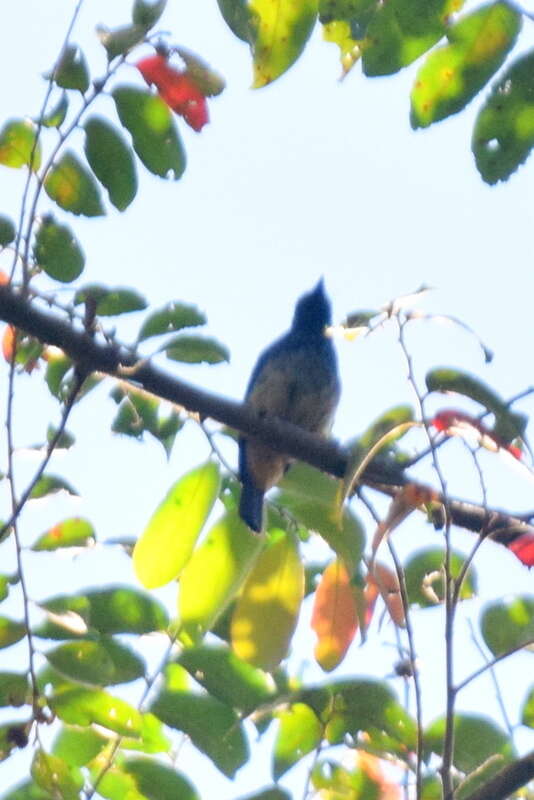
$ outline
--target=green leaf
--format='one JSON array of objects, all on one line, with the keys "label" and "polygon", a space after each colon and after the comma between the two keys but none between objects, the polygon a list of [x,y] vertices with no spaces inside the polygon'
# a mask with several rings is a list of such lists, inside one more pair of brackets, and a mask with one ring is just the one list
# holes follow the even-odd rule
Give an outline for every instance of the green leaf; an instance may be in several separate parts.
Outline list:
[{"label": "green leaf", "polygon": [[17,785],[17,786],[6,794],[2,795],[2,800],[51,800],[50,794],[46,793],[34,783],[29,780]]},{"label": "green leaf", "polygon": [[180,179],[185,169],[186,161],[185,153],[175,124],[168,106],[157,96],[148,91],[132,87],[122,86],[114,89],[112,93],[121,123],[131,134],[135,151],[148,170],[154,174],[164,178]]},{"label": "green leaf", "polygon": [[45,380],[52,395],[59,398],[63,396],[62,390],[64,387],[63,379],[72,366],[72,362],[62,351],[49,349],[47,353],[47,364],[45,376]]},{"label": "green leaf", "polygon": [[73,89],[85,93],[90,85],[89,72],[84,54],[78,46],[73,44],[68,44],[65,48],[57,65],[51,74],[56,84],[62,88],[67,89]]},{"label": "green leaf", "polygon": [[68,678],[80,682],[100,686],[112,685],[131,681],[143,677],[145,670],[143,661],[129,648],[111,639],[104,638],[99,641],[77,641],[61,645],[56,648],[45,653],[50,664],[57,670]]},{"label": "green leaf", "polygon": [[[12,575],[4,574],[0,574],[0,602],[7,598],[9,593],[9,586],[18,583],[19,579],[18,575],[16,573]],[[9,531],[8,529],[7,535],[9,535]],[[3,521],[0,526],[4,524]]]},{"label": "green leaf", "polygon": [[90,522],[81,518],[71,518],[58,523],[39,537],[33,545],[31,549],[34,551],[40,551],[44,550],[49,551],[67,547],[83,547],[93,543],[95,539],[95,534],[94,529]]},{"label": "green leaf", "polygon": [[155,0],[155,2],[147,2],[147,0],[135,0],[134,6],[132,12],[132,18],[135,25],[140,25],[147,31],[155,25],[162,15],[167,4],[167,0]]},{"label": "green leaf", "polygon": [[228,512],[213,526],[204,540],[194,552],[181,574],[179,588],[178,608],[181,626],[180,635],[182,641],[189,645],[199,641],[224,611],[238,592],[264,544],[260,537],[254,535],[240,519],[236,512]]},{"label": "green leaf", "polygon": [[214,339],[206,337],[185,335],[179,335],[165,345],[165,352],[167,357],[173,360],[188,363],[201,363],[216,364],[224,361],[229,362],[229,352],[227,348]]},{"label": "green leaf", "polygon": [[247,0],[217,0],[218,7],[226,23],[235,36],[239,38],[247,44],[251,42],[253,38],[253,19],[248,5]]},{"label": "green leaf", "polygon": [[33,121],[14,119],[7,122],[0,132],[0,164],[13,168],[18,168],[29,165],[35,173],[39,168],[41,163],[41,147],[36,138],[36,128]]},{"label": "green leaf", "polygon": [[291,796],[287,791],[274,786],[272,787],[261,790],[240,798],[239,800],[292,800]]},{"label": "green leaf", "polygon": [[95,180],[89,171],[72,151],[67,151],[52,167],[45,178],[44,187],[48,195],[59,207],[76,215],[83,215],[88,217],[101,216],[105,214],[98,187]]},{"label": "green leaf", "polygon": [[[366,453],[384,437],[396,428],[414,420],[415,418],[414,412],[412,407],[408,405],[398,405],[382,413],[367,429],[358,439],[358,446]],[[388,439],[388,443],[384,445],[384,450],[391,449],[393,439]]]},{"label": "green leaf", "polygon": [[177,660],[212,696],[247,715],[259,706],[272,701],[276,693],[274,684],[270,676],[239,658],[227,647],[202,645],[185,649]]},{"label": "green leaf", "polygon": [[85,726],[96,724],[122,735],[132,737],[141,735],[142,727],[142,718],[141,713],[121,699],[114,697],[102,690],[68,686],[56,691],[50,699],[50,706],[61,720],[70,724]]},{"label": "green leaf", "polygon": [[200,796],[186,777],[175,770],[153,759],[144,758],[126,759],[123,765],[123,770],[133,777],[139,790],[147,800],[200,800]]},{"label": "green leaf", "polygon": [[77,305],[91,301],[96,304],[96,314],[99,316],[113,316],[145,309],[147,305],[145,298],[136,291],[129,288],[116,287],[112,288],[97,284],[89,284],[76,291],[73,303]]},{"label": "green leaf", "polygon": [[138,336],[138,341],[142,341],[150,337],[176,331],[188,327],[193,327],[206,324],[206,316],[194,306],[173,301],[161,309],[151,314],[145,319]]},{"label": "green leaf", "polygon": [[[443,571],[445,555],[441,548],[428,548],[413,555],[406,564],[404,569],[407,592],[410,604],[417,604],[423,608],[432,607],[439,603],[444,602],[444,586]],[[474,596],[477,590],[477,580],[474,568],[471,564],[463,583],[459,599],[468,599]],[[456,578],[465,562],[465,557],[460,553],[452,551],[451,556],[451,575]]]},{"label": "green leaf", "polygon": [[106,50],[109,63],[119,55],[123,55],[145,39],[146,33],[145,27],[138,25],[127,25],[111,30],[102,25],[96,27],[97,36]]},{"label": "green leaf", "polygon": [[26,635],[26,630],[23,623],[16,622],[4,616],[0,616],[0,649],[5,648],[21,640]]},{"label": "green leaf", "polygon": [[172,745],[170,739],[163,733],[164,727],[161,721],[154,715],[150,713],[144,713],[142,716],[142,725],[140,738],[136,739],[131,739],[126,737],[122,739],[121,746],[123,750],[135,750],[149,754],[162,753],[170,753]]},{"label": "green leaf", "polygon": [[19,721],[14,721],[0,726],[0,762],[8,758],[12,751],[16,748],[25,748],[28,744],[28,734],[30,727],[30,723],[22,723]]},{"label": "green leaf", "polygon": [[[498,754],[503,756],[505,763],[511,760],[513,753],[513,746],[507,735],[496,725],[491,720],[475,714],[456,714],[454,721],[454,744],[453,765],[463,772],[468,773],[476,769],[488,759]],[[430,753],[442,754],[445,728],[445,718],[440,718],[431,724],[424,733],[424,744],[425,752]],[[503,767],[503,760],[497,763],[495,771]]]},{"label": "green leaf", "polygon": [[0,672],[0,706],[4,707],[8,706],[19,707],[28,702],[31,696],[30,686],[27,674],[22,674],[10,672]]},{"label": "green leaf", "polygon": [[300,56],[312,32],[317,17],[317,0],[301,0],[296,4],[293,0],[251,0],[249,7],[253,19],[254,35],[252,44],[254,73],[253,88],[263,87],[282,75]]},{"label": "green leaf", "polygon": [[108,192],[111,203],[120,211],[125,210],[133,200],[137,192],[137,176],[135,162],[132,151],[123,138],[110,123],[102,117],[92,116],[85,123],[84,127],[86,135],[85,146],[85,153],[92,170]]},{"label": "green leaf", "polygon": [[519,647],[524,644],[534,644],[534,598],[527,596],[517,596],[494,603],[487,604],[481,615],[480,626],[485,643],[493,654],[497,656]]},{"label": "green leaf", "polygon": [[360,522],[350,509],[344,508],[338,519],[337,500],[339,482],[316,469],[299,462],[291,468],[281,483],[276,502],[289,511],[305,528],[317,532],[347,565],[351,572],[361,558],[364,545],[364,532]]},{"label": "green leaf", "polygon": [[85,262],[85,256],[73,234],[70,227],[56,223],[51,217],[46,217],[37,231],[34,247],[34,256],[39,266],[52,278],[61,282],[68,283],[78,278],[83,270]]},{"label": "green leaf", "polygon": [[134,568],[138,579],[147,588],[153,588],[164,585],[178,576],[191,556],[194,546],[218,496],[220,485],[220,475],[218,467],[214,462],[208,462],[184,475],[171,489],[152,517],[136,544],[133,555]]},{"label": "green leaf", "polygon": [[73,496],[78,496],[78,494],[74,488],[66,481],[61,477],[50,475],[43,475],[34,486],[29,496],[32,499],[39,499],[57,492],[64,491]]},{"label": "green leaf", "polygon": [[4,247],[14,241],[16,234],[16,230],[14,225],[11,219],[4,215],[0,215],[0,247]]},{"label": "green leaf", "polygon": [[166,724],[187,734],[194,745],[212,760],[215,765],[228,777],[233,778],[237,770],[247,761],[249,756],[247,740],[238,717],[232,709],[214,698],[206,695],[195,695],[189,692],[171,691],[163,689],[152,704],[151,711]]},{"label": "green leaf", "polygon": [[417,74],[411,97],[411,123],[413,128],[425,127],[463,109],[501,66],[507,54],[514,44],[521,27],[521,16],[504,2],[494,2],[486,5],[465,16],[448,29],[449,44],[432,52]]},{"label": "green leaf", "polygon": [[59,797],[63,800],[79,800],[80,792],[84,784],[83,775],[75,768],[71,767],[61,758],[39,749],[34,756],[31,767],[31,774],[36,784],[49,793],[53,797]]},{"label": "green leaf", "polygon": [[534,145],[534,102],[532,96],[532,87],[534,80],[534,52],[530,51],[514,62],[511,66],[493,86],[489,97],[477,116],[472,139],[472,147],[477,167],[483,179],[490,184],[507,179],[528,157]]},{"label": "green leaf", "polygon": [[521,720],[522,724],[534,729],[534,688],[530,690],[530,691],[524,703],[521,716]]},{"label": "green leaf", "polygon": [[90,728],[78,728],[65,725],[61,728],[54,742],[52,753],[63,760],[71,766],[81,767],[86,765],[96,757],[108,744],[108,739],[100,735],[94,730]]},{"label": "green leaf", "polygon": [[445,35],[447,29],[445,22],[452,4],[449,0],[391,0],[386,4],[379,6],[369,24],[366,33],[366,38],[363,48],[363,70],[366,75],[371,76],[392,74],[411,63],[429,49]]},{"label": "green leaf", "polygon": [[279,725],[274,747],[273,776],[277,780],[289,769],[302,758],[316,748],[322,740],[323,732],[323,726],[312,709],[304,703],[294,703],[287,709],[277,713]]},{"label": "green leaf", "polygon": [[67,92],[63,91],[56,105],[49,111],[45,115],[42,120],[42,125],[45,127],[54,127],[59,128],[64,121],[68,110],[68,101]]},{"label": "green leaf", "polygon": [[524,435],[528,420],[525,415],[512,412],[494,390],[477,378],[465,372],[451,368],[437,368],[430,371],[425,378],[427,388],[429,392],[436,391],[447,393],[458,393],[473,399],[495,415],[496,421],[494,432],[500,436],[504,441],[509,442]]},{"label": "green leaf", "polygon": [[[56,450],[61,449],[69,449],[75,442],[75,437],[64,429],[60,434],[55,445]],[[47,431],[47,442],[50,443],[54,440],[58,431],[54,426],[48,424]]]},{"label": "green leaf", "polygon": [[91,769],[91,776],[93,783],[98,779],[98,796],[111,800],[146,800],[146,797],[138,792],[135,780],[132,776],[124,772],[119,766],[115,765],[106,770],[105,774],[101,775],[102,769],[98,761]]}]

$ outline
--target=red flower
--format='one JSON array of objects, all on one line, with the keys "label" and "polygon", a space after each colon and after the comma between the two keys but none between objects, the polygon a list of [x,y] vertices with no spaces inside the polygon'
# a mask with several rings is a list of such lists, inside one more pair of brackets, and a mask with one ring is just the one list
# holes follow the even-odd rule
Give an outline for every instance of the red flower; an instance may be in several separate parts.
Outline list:
[{"label": "red flower", "polygon": [[187,71],[180,71],[170,65],[165,57],[159,53],[139,61],[136,65],[146,82],[157,87],[159,95],[175,113],[179,114],[198,133],[209,120],[206,98],[192,78],[188,75]]}]

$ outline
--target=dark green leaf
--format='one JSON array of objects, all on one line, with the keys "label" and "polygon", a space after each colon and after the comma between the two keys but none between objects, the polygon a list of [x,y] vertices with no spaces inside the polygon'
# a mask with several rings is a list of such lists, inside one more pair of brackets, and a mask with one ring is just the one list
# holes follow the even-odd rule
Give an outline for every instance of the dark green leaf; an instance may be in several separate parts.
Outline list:
[{"label": "dark green leaf", "polygon": [[71,518],[58,523],[39,537],[33,545],[31,549],[35,551],[47,550],[48,551],[68,547],[83,547],[94,542],[95,534],[93,527],[87,520],[80,518]]},{"label": "dark green leaf", "polygon": [[78,46],[73,44],[68,44],[65,48],[57,65],[53,71],[52,76],[56,84],[62,88],[67,89],[73,89],[85,93],[89,86],[89,73],[86,60],[84,54]]},{"label": "dark green leaf", "polygon": [[225,361],[229,362],[229,352],[227,348],[214,339],[200,336],[184,335],[179,335],[171,340],[165,347],[165,352],[167,357],[173,360],[188,363],[201,363],[216,364]]},{"label": "dark green leaf", "polygon": [[41,163],[41,146],[36,140],[36,129],[34,123],[28,120],[21,120],[15,119],[7,122],[0,132],[0,164],[13,168],[18,168],[31,165],[33,171],[37,171]]},{"label": "dark green leaf", "polygon": [[144,676],[144,663],[134,652],[125,646],[109,638],[104,638],[98,641],[77,641],[61,645],[45,654],[49,662],[54,668],[67,677],[75,681],[100,686],[112,685],[127,682]]},{"label": "dark green leaf", "polygon": [[[73,445],[75,441],[75,437],[67,431],[63,429],[63,431],[59,436],[55,445],[56,450],[59,449],[69,449]],[[54,426],[50,425],[47,428],[47,443],[51,443],[57,435],[57,430]]]},{"label": "dark green leaf", "polygon": [[132,289],[118,287],[112,288],[97,284],[92,284],[83,287],[76,292],[74,299],[74,304],[77,305],[91,300],[96,303],[96,314],[99,316],[113,316],[145,309],[147,305],[146,300],[139,293]]},{"label": "dark green leaf", "polygon": [[55,740],[52,751],[54,755],[58,756],[71,766],[80,767],[86,765],[102,751],[109,741],[100,735],[94,730],[90,728],[78,728],[64,725],[60,730],[58,735]]},{"label": "dark green leaf", "polygon": [[85,153],[92,170],[108,192],[110,200],[116,208],[122,211],[128,207],[135,197],[137,190],[137,175],[133,153],[122,137],[111,124],[101,117],[92,116],[86,121],[84,127],[86,135],[85,148]]},{"label": "dark green leaf", "polygon": [[506,180],[528,157],[534,144],[534,101],[532,90],[534,79],[534,52],[530,51],[514,62],[511,66],[493,86],[489,97],[479,113],[475,125],[472,140],[472,147],[478,169],[486,183],[493,184],[500,180]]},{"label": "dark green leaf", "polygon": [[[468,773],[476,769],[488,759],[498,754],[504,757],[505,762],[511,760],[513,753],[513,746],[509,738],[494,722],[481,716],[470,714],[456,714],[454,724],[454,744],[453,765],[463,772]],[[445,718],[440,718],[430,725],[424,736],[424,746],[427,753],[442,754],[445,728]],[[495,766],[495,771],[503,767],[502,759]]]},{"label": "dark green leaf", "polygon": [[61,126],[65,119],[68,108],[68,98],[66,92],[62,92],[61,96],[56,105],[49,111],[45,115],[42,120],[43,127],[54,127],[58,128]]},{"label": "dark green leaf", "polygon": [[277,781],[286,771],[306,755],[317,748],[323,737],[323,725],[310,707],[304,703],[294,703],[288,708],[278,713],[279,727],[274,748],[273,776]]},{"label": "dark green leaf", "polygon": [[154,0],[154,2],[147,2],[147,0],[135,0],[132,14],[132,18],[135,25],[139,25],[148,30],[153,27],[163,14],[166,6],[167,0]]},{"label": "dark green leaf", "polygon": [[200,800],[200,797],[190,782],[184,775],[154,759],[142,758],[126,759],[122,767],[124,771],[133,777],[139,790],[147,800]]},{"label": "dark green leaf", "polygon": [[218,7],[224,19],[228,26],[235,35],[247,44],[251,42],[253,37],[253,18],[247,0],[217,0]]},{"label": "dark green leaf", "polygon": [[135,151],[150,172],[164,178],[179,179],[184,172],[186,163],[185,153],[176,127],[168,107],[161,99],[148,91],[132,87],[122,86],[113,90],[112,94],[121,123],[131,134]]},{"label": "dark green leaf", "polygon": [[111,30],[99,24],[96,29],[98,38],[106,50],[108,61],[111,61],[119,55],[124,54],[141,42],[145,38],[146,30],[142,25],[129,25]]},{"label": "dark green leaf", "polygon": [[522,724],[534,729],[534,689],[531,689],[527,697],[523,706],[522,712],[521,719]]},{"label": "dark green leaf", "polygon": [[67,151],[52,167],[45,178],[44,187],[48,195],[59,207],[76,215],[82,215],[90,217],[105,215],[105,211],[101,199],[99,190],[95,180],[89,171],[72,151]]},{"label": "dark green leaf", "polygon": [[16,622],[6,617],[2,616],[0,618],[0,649],[7,647],[21,640],[26,635],[26,630],[23,623]]},{"label": "dark green leaf", "polygon": [[521,27],[521,15],[504,2],[493,2],[473,11],[448,28],[449,44],[433,51],[418,72],[411,96],[411,123],[413,128],[425,127],[463,109],[501,66],[507,54],[514,44]]},{"label": "dark green leaf", "polygon": [[237,770],[249,759],[248,744],[241,723],[233,710],[212,697],[185,692],[162,690],[154,702],[150,710],[166,724],[187,734],[197,748],[207,755],[224,774],[232,778]]},{"label": "dark green leaf", "polygon": [[203,645],[183,650],[178,662],[214,697],[247,715],[260,705],[273,700],[275,688],[270,676],[237,657],[229,648]]},{"label": "dark green leaf", "polygon": [[487,605],[483,610],[480,622],[480,627],[485,643],[494,655],[501,655],[524,644],[534,644],[534,598],[528,596],[511,598]]},{"label": "dark green leaf", "polygon": [[10,672],[0,672],[0,706],[4,707],[7,706],[18,707],[29,701],[30,697],[30,687],[27,674],[22,674]]},{"label": "dark green leaf", "polygon": [[14,225],[12,221],[6,216],[0,214],[0,247],[4,247],[14,241],[16,234],[16,230]]},{"label": "dark green leaf", "polygon": [[183,303],[172,302],[161,309],[153,313],[145,319],[138,336],[138,341],[142,341],[150,337],[176,331],[188,327],[193,327],[206,324],[206,319],[205,315],[192,305],[188,305]]},{"label": "dark green leaf", "polygon": [[[445,555],[441,548],[429,548],[412,555],[404,569],[407,590],[410,604],[415,603],[424,608],[433,606],[444,601],[444,587],[443,572]],[[463,582],[459,599],[468,599],[476,595],[477,585],[476,574],[472,565],[471,565]],[[451,552],[451,573],[456,579],[466,559],[461,553]]]},{"label": "dark green leaf", "polygon": [[84,783],[83,777],[77,768],[71,767],[61,758],[39,749],[34,756],[31,767],[31,774],[36,784],[53,797],[59,797],[63,800],[79,800],[79,795]]},{"label": "dark green leaf", "polygon": [[78,494],[74,488],[66,481],[61,477],[50,475],[44,475],[37,481],[30,494],[30,499],[39,499],[54,493],[61,491],[66,491],[69,495],[78,496]]},{"label": "dark green leaf", "polygon": [[61,720],[70,724],[85,726],[97,724],[124,736],[140,736],[142,728],[142,718],[140,712],[121,699],[114,697],[102,690],[67,686],[56,691],[50,699],[50,706]]},{"label": "dark green leaf", "polygon": [[[39,266],[51,277],[62,282],[68,283],[78,278],[83,270],[85,262],[85,256],[69,227],[55,223],[51,218],[45,218],[37,232],[34,247],[34,256]],[[66,355],[61,357],[66,360]]]}]

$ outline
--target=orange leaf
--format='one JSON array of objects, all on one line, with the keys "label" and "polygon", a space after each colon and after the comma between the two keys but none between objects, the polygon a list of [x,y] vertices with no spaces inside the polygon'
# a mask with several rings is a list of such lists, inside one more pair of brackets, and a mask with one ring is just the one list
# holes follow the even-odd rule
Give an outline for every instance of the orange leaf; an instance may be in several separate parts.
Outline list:
[{"label": "orange leaf", "polygon": [[8,325],[4,332],[2,340],[2,351],[4,359],[7,363],[11,363],[14,357],[16,345],[17,331],[15,327],[11,325]]},{"label": "orange leaf", "polygon": [[347,569],[341,561],[335,560],[326,567],[315,593],[311,625],[318,638],[315,650],[315,658],[324,671],[331,671],[343,660],[349,647],[353,640],[358,627],[358,618],[354,592]]},{"label": "orange leaf", "polygon": [[401,627],[405,627],[405,617],[397,574],[385,565],[379,562],[375,562],[367,578],[369,586],[375,584],[395,625]]}]

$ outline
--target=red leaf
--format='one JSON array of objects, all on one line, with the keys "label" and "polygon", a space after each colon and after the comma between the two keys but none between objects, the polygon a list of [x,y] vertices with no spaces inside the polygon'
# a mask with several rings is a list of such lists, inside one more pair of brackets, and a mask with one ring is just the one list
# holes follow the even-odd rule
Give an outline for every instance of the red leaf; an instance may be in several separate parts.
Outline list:
[{"label": "red leaf", "polygon": [[534,535],[527,533],[511,541],[507,546],[516,556],[522,563],[529,567],[534,567]]},{"label": "red leaf", "polygon": [[474,435],[479,445],[492,451],[505,450],[518,460],[521,460],[522,453],[520,448],[505,441],[499,436],[489,429],[478,419],[468,414],[458,410],[452,409],[447,409],[437,413],[432,421],[432,425],[439,431],[443,432],[448,435],[457,435],[464,436],[468,434]]},{"label": "red leaf", "polygon": [[198,133],[209,120],[208,110],[205,97],[195,82],[185,71],[181,71],[171,66],[163,55],[157,54],[138,61],[136,65],[147,83],[156,85],[160,96],[174,112],[182,116],[189,125]]}]

